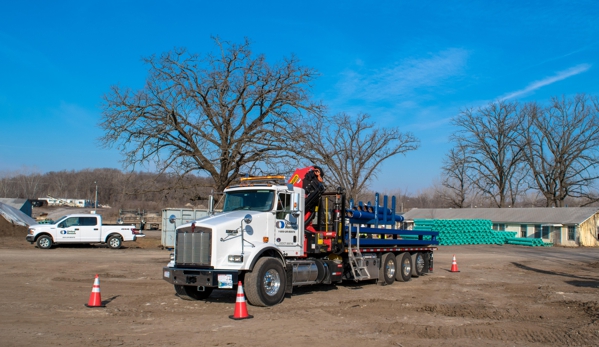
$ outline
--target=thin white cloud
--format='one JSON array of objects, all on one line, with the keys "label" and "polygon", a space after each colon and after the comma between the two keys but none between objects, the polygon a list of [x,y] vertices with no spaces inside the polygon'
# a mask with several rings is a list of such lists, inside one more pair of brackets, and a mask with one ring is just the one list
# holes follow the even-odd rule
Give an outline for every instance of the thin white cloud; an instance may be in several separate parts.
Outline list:
[{"label": "thin white cloud", "polygon": [[391,66],[377,70],[371,70],[360,72],[352,70],[346,71],[338,86],[340,92],[339,99],[357,99],[368,102],[387,101],[396,103],[398,98],[413,96],[416,89],[422,88],[437,87],[449,79],[462,74],[468,57],[468,51],[457,48],[451,48],[423,59],[411,58],[395,63]]},{"label": "thin white cloud", "polygon": [[509,93],[509,94],[499,99],[502,100],[512,99],[532,92],[543,87],[560,81],[579,74],[585,72],[591,68],[591,64],[581,64],[565,70],[558,72],[556,75],[547,77],[541,80],[534,82],[530,84],[524,89]]}]

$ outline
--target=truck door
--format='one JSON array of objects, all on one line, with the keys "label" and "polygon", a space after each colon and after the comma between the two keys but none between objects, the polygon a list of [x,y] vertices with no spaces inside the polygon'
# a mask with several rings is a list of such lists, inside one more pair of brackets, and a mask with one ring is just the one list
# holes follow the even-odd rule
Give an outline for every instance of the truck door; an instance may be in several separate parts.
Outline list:
[{"label": "truck door", "polygon": [[290,193],[282,192],[278,194],[275,224],[275,244],[280,247],[282,251],[290,255],[294,255],[301,254],[303,240],[300,239],[300,231],[298,219],[291,214],[292,194]]},{"label": "truck door", "polygon": [[101,237],[101,226],[99,222],[99,218],[95,216],[90,216],[88,217],[79,217],[79,227],[80,241],[85,242],[99,242]]},{"label": "truck door", "polygon": [[79,217],[70,217],[58,224],[57,229],[57,242],[65,243],[70,242],[80,242],[80,232]]}]

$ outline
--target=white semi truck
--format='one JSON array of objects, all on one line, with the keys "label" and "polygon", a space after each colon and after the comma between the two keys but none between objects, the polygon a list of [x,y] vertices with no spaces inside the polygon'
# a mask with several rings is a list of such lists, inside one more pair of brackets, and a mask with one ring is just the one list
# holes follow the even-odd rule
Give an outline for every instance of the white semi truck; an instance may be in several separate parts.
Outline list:
[{"label": "white semi truck", "polygon": [[39,248],[44,249],[48,249],[57,244],[90,243],[104,243],[113,249],[119,249],[124,241],[134,241],[140,237],[146,236],[138,230],[132,225],[103,225],[101,215],[95,214],[72,214],[59,218],[54,224],[36,224],[30,226],[26,240],[31,243],[36,243]]},{"label": "white semi truck", "polygon": [[367,210],[365,206],[345,206],[345,198],[342,192],[324,193],[324,186],[312,174],[312,167],[297,170],[288,183],[283,176],[254,177],[242,179],[240,184],[226,188],[222,212],[177,227],[174,253],[171,261],[163,270],[163,279],[172,284],[177,294],[183,299],[196,300],[208,298],[214,289],[235,289],[238,281],[242,281],[248,303],[257,306],[269,306],[278,304],[293,291],[293,287],[320,283],[331,284],[348,280],[355,281],[373,280],[383,285],[407,280],[433,271],[433,252],[438,244],[436,240],[437,232],[394,229],[403,218],[395,215],[394,208],[381,207],[377,201],[373,210]]}]

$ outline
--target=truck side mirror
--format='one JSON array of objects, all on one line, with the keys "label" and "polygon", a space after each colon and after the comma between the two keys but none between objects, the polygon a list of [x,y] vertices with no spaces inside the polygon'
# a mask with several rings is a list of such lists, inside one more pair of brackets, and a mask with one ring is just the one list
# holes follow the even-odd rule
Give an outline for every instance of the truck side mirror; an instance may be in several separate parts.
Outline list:
[{"label": "truck side mirror", "polygon": [[291,212],[292,216],[296,218],[299,217],[300,213],[300,194],[298,193],[296,193],[292,195],[292,199]]},{"label": "truck side mirror", "polygon": [[174,215],[170,215],[168,220],[169,220],[170,223],[173,224],[176,222],[176,216]]}]

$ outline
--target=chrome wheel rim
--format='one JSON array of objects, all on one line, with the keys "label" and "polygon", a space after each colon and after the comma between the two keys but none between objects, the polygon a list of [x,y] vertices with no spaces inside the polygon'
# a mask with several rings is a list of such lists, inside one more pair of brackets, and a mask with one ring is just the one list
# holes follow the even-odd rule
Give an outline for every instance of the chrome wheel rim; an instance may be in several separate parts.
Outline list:
[{"label": "chrome wheel rim", "polygon": [[281,285],[281,279],[278,272],[273,269],[269,269],[265,274],[263,280],[263,286],[266,294],[270,296],[273,296],[278,293],[279,290]]}]

